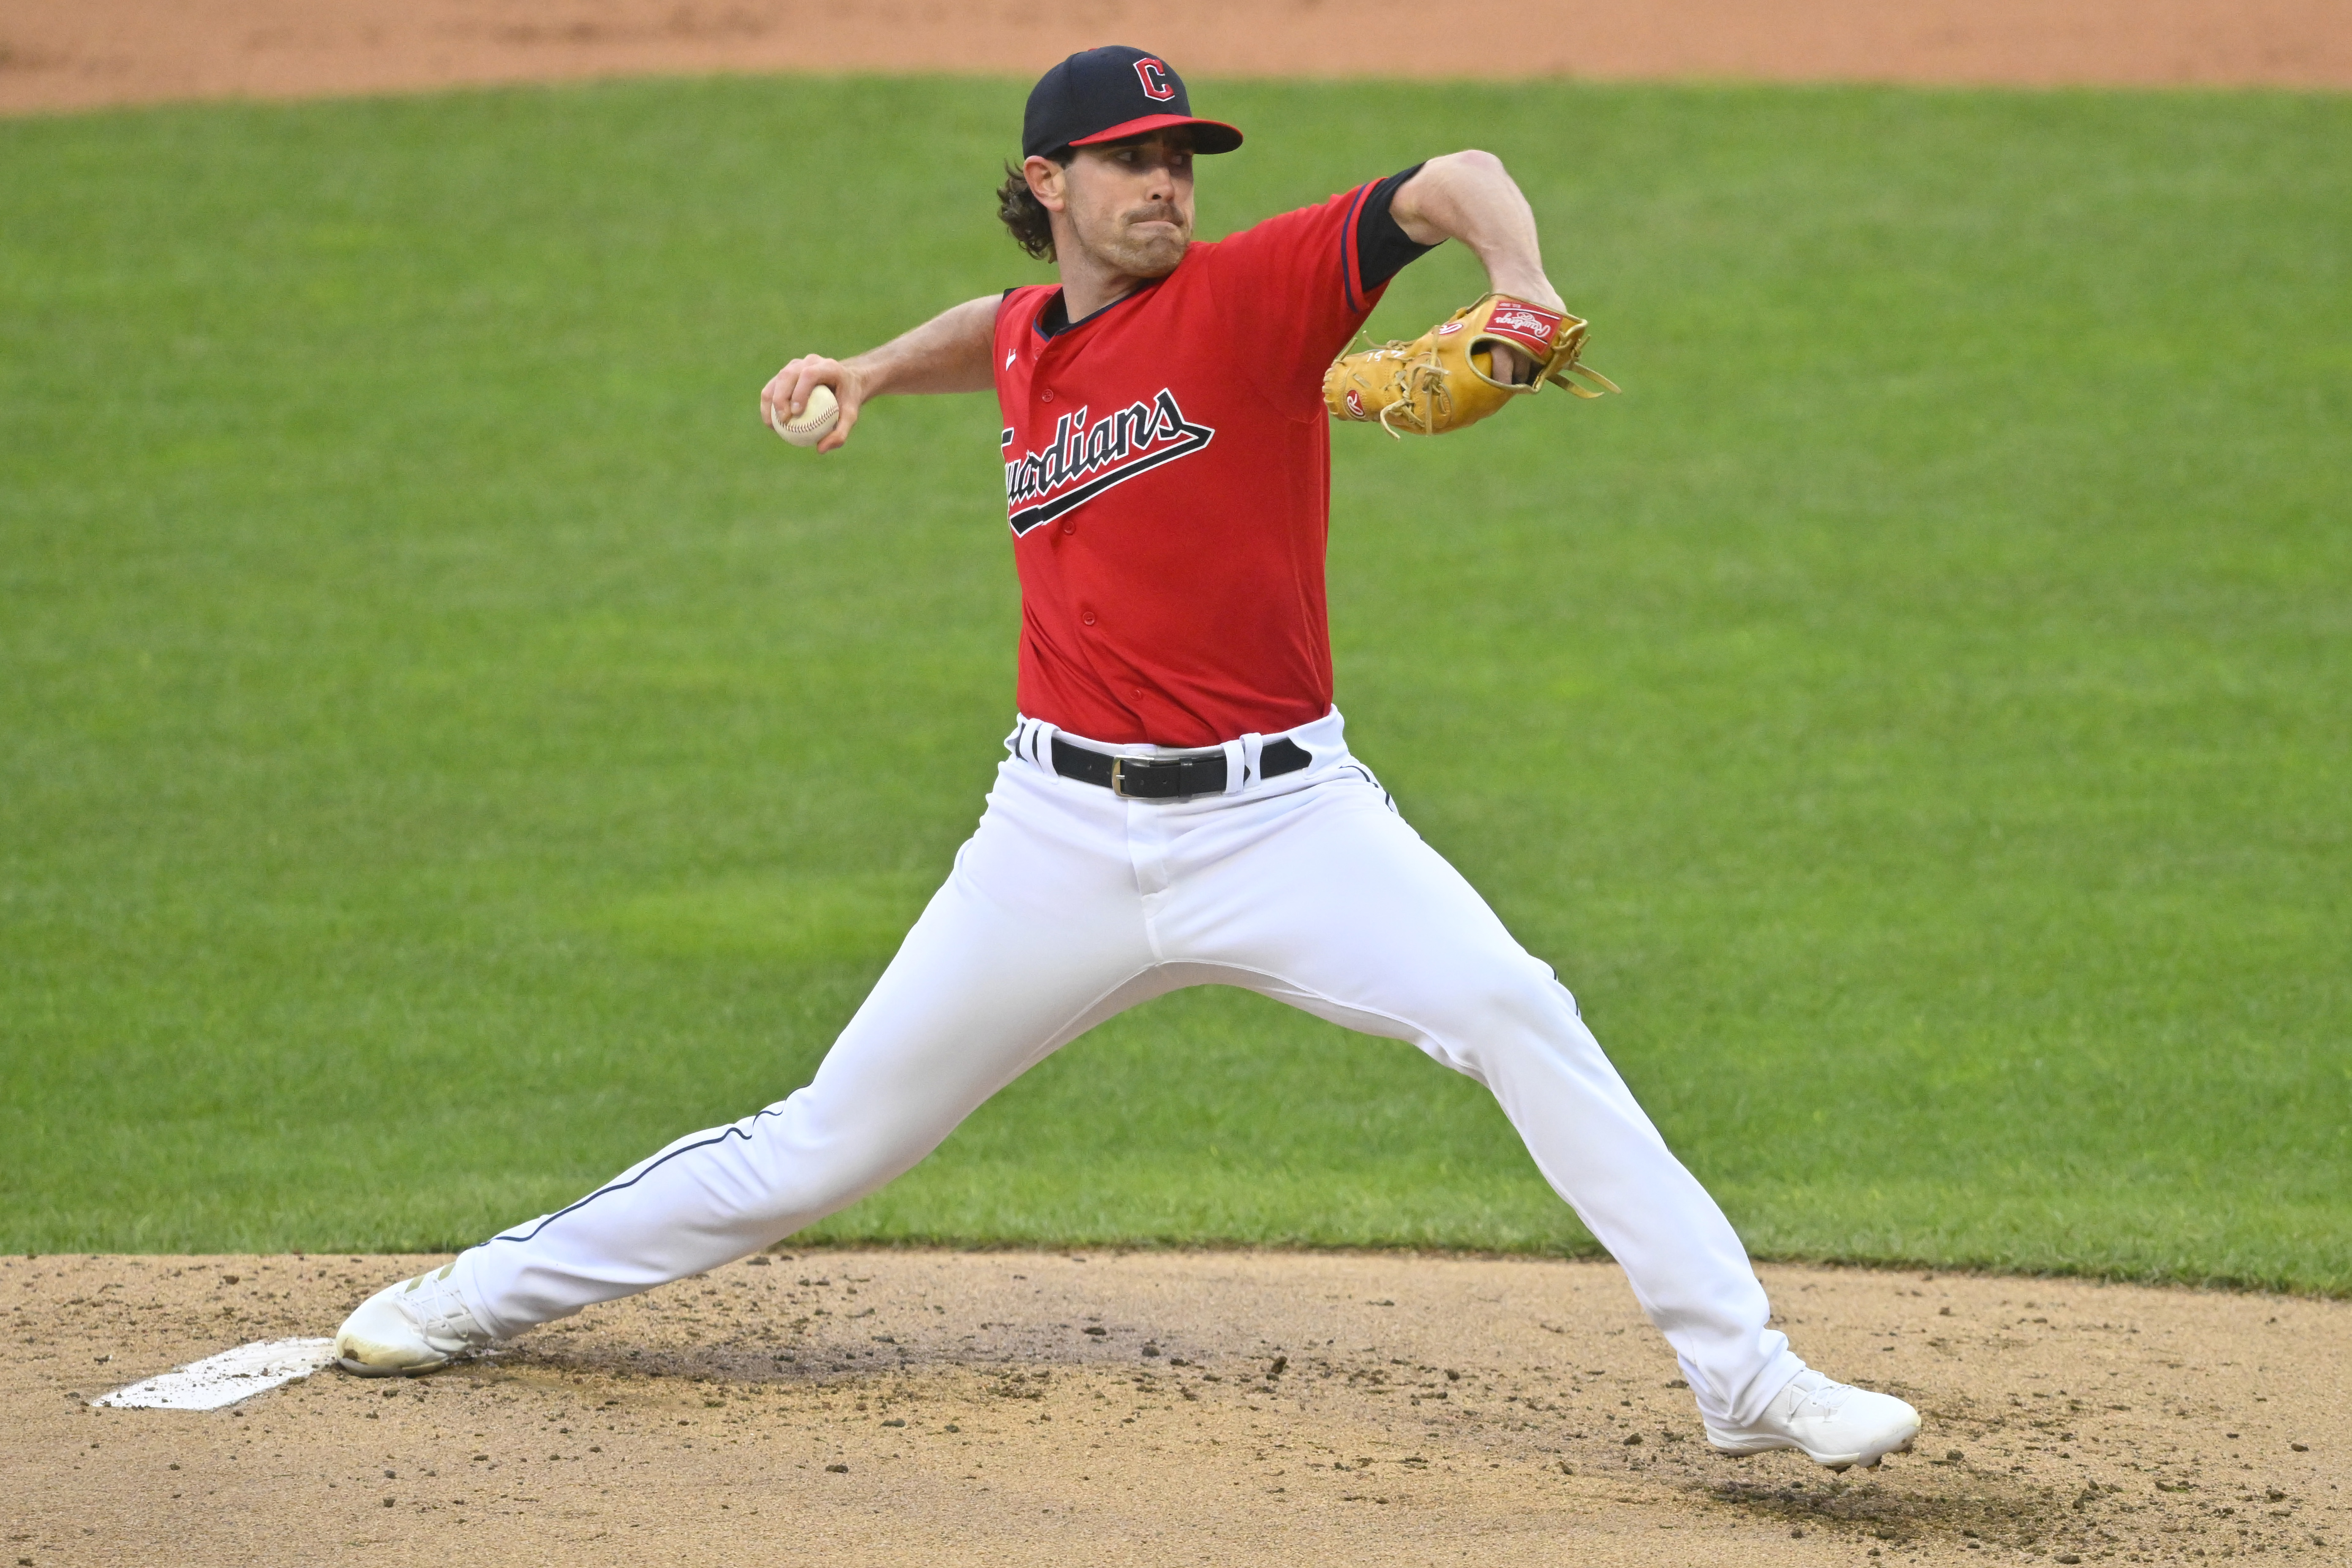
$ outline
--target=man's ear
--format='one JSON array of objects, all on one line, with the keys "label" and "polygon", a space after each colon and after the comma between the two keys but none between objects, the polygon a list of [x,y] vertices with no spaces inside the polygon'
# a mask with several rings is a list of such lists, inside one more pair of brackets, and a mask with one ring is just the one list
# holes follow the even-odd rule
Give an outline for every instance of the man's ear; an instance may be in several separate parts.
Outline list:
[{"label": "man's ear", "polygon": [[1066,168],[1041,156],[1033,155],[1025,158],[1023,169],[1029,189],[1043,206],[1051,212],[1066,211]]}]

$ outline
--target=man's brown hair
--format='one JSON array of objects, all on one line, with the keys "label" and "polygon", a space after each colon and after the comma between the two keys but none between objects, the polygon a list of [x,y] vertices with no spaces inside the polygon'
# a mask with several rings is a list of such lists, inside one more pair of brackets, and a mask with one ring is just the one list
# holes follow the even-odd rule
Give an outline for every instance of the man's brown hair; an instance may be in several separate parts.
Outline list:
[{"label": "man's brown hair", "polygon": [[[1007,178],[998,192],[998,216],[1015,243],[1034,258],[1048,261],[1056,259],[1049,214],[1029,188],[1024,170],[1007,163],[1004,166]],[[1074,159],[1075,150],[1066,147],[1045,155],[1059,166],[1066,168]]]}]

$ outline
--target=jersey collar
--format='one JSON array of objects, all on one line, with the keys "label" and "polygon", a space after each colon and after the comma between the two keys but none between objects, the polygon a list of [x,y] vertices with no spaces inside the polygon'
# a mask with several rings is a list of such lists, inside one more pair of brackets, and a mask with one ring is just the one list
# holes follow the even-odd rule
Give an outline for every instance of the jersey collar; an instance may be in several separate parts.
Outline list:
[{"label": "jersey collar", "polygon": [[1048,341],[1082,326],[1130,301],[1144,296],[1160,285],[1171,274],[1148,280],[1128,294],[1103,306],[1075,322],[1066,319],[1066,293],[1058,287],[1036,314],[1033,324],[1039,338]]}]

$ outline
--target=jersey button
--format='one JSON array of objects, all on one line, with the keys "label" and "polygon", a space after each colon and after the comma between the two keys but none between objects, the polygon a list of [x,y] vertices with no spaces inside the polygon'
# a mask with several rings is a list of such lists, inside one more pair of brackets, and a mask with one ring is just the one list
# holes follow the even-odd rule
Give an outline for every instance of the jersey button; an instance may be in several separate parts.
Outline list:
[{"label": "jersey button", "polygon": [[1060,531],[1064,535],[1075,534],[1075,521],[1066,521],[1060,524]]},{"label": "jersey button", "polygon": [[1090,626],[1096,625],[1097,617],[1093,612],[1088,611],[1082,614],[1081,618],[1083,624]]},{"label": "jersey button", "polygon": [[1040,392],[1040,401],[1050,404],[1054,398],[1053,391],[1047,387]]}]

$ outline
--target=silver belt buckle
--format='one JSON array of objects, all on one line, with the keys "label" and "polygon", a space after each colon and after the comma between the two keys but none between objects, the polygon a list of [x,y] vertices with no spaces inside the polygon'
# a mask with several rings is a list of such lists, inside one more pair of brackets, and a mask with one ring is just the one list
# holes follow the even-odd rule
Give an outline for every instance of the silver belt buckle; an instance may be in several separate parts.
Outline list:
[{"label": "silver belt buckle", "polygon": [[1109,784],[1115,796],[1120,798],[1133,798],[1126,795],[1123,789],[1122,758],[1115,753],[1111,759]]}]

